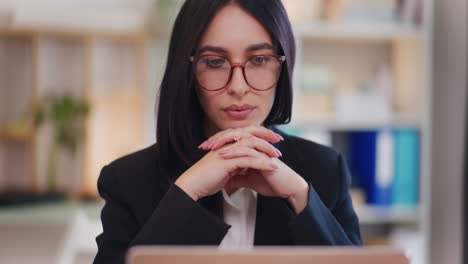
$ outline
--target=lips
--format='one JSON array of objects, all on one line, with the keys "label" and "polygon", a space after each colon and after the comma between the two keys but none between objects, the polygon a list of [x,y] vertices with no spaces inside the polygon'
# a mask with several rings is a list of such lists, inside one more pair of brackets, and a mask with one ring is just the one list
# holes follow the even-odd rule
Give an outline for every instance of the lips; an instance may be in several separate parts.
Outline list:
[{"label": "lips", "polygon": [[249,114],[253,111],[255,107],[252,106],[247,104],[241,105],[241,106],[233,104],[233,105],[230,106],[224,109],[227,114],[230,118],[237,119],[243,119],[247,118]]},{"label": "lips", "polygon": [[225,107],[225,111],[242,111],[250,109],[253,109],[254,107],[250,105],[246,104],[240,106],[235,104],[234,104],[230,106],[226,108]]}]

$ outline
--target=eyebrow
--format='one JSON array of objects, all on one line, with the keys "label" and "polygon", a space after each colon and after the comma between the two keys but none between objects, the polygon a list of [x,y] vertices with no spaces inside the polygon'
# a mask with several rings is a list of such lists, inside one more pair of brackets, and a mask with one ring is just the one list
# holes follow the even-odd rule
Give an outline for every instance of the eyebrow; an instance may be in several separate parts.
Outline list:
[{"label": "eyebrow", "polygon": [[[255,51],[260,50],[272,50],[274,49],[272,45],[268,43],[261,43],[257,44],[250,45],[244,50],[247,52]],[[207,51],[222,53],[228,53],[228,50],[222,47],[216,46],[206,45],[204,46],[198,50],[199,55],[200,54]]]}]

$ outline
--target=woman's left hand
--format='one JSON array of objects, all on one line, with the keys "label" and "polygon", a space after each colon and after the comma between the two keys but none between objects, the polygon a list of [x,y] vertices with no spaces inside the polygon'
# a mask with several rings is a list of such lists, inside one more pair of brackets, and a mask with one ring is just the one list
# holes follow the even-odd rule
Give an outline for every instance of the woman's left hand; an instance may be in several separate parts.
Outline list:
[{"label": "woman's left hand", "polygon": [[[266,155],[274,159],[279,168],[273,171],[264,171],[248,169],[244,172],[233,177],[228,183],[226,187],[236,188],[240,187],[244,187],[252,189],[258,193],[267,196],[279,197],[287,199],[297,214],[303,210],[307,204],[309,187],[307,183],[304,179],[288,166],[278,159],[278,155],[272,155],[272,151],[260,151],[267,148],[258,148],[269,143],[264,140],[253,135],[247,136],[238,138],[236,142],[224,148],[219,154],[225,159],[232,159],[240,157],[262,155]],[[231,136],[234,131],[230,130],[229,132],[221,131],[215,135],[218,142],[227,142],[223,144],[226,144],[233,141]]]}]

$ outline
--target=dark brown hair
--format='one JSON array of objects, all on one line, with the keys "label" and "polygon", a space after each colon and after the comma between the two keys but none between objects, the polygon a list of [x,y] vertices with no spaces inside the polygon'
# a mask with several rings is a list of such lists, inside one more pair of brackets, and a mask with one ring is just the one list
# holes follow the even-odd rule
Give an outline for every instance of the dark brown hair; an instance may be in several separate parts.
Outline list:
[{"label": "dark brown hair", "polygon": [[196,83],[194,79],[189,57],[195,54],[197,48],[206,29],[218,11],[229,3],[235,3],[256,19],[266,30],[270,35],[279,55],[285,55],[286,59],[277,85],[275,99],[271,110],[264,123],[265,128],[278,124],[285,124],[290,122],[292,109],[292,76],[295,59],[295,43],[290,23],[286,12],[280,0],[186,0],[179,12],[173,28],[169,46],[169,50],[166,67],[160,88],[159,101],[159,107],[157,113],[157,149],[159,154],[160,164],[167,167],[184,165],[191,166],[203,156],[203,151],[196,148],[205,138],[203,128],[204,113],[196,94]]}]

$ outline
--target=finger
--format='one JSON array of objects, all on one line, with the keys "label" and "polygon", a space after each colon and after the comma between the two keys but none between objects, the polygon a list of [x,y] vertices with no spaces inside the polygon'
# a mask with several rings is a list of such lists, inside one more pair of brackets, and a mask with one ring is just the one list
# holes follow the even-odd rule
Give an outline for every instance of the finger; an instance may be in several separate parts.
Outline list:
[{"label": "finger", "polygon": [[244,137],[250,136],[251,135],[243,131],[234,131],[232,132],[227,132],[219,135],[213,140],[213,144],[211,144],[209,148],[212,150],[214,150],[218,149],[223,146],[230,143],[234,143],[236,142],[235,138],[241,139]]},{"label": "finger", "polygon": [[276,143],[284,139],[280,134],[276,133],[273,131],[262,126],[250,126],[245,129],[248,131],[253,135],[260,138],[272,143]]},{"label": "finger", "polygon": [[205,149],[207,145],[208,141],[207,139],[206,141],[202,142],[198,147],[198,148]]},{"label": "finger", "polygon": [[214,135],[210,137],[199,145],[198,148],[200,148],[206,150],[210,149],[211,144],[213,143],[217,135],[216,133],[215,135]]},{"label": "finger", "polygon": [[223,159],[227,159],[241,157],[250,157],[265,158],[269,158],[267,155],[249,147],[245,146],[239,146],[233,147],[235,146],[225,149],[224,150],[218,153]]},{"label": "finger", "polygon": [[246,147],[251,149],[253,151],[262,153],[270,157],[276,158],[282,156],[281,152],[276,148],[267,142],[262,139],[257,138],[253,136],[249,137],[251,138],[244,139],[238,143],[235,144],[231,146],[229,146],[219,151],[218,153],[224,157],[224,155],[229,153],[233,154],[238,152],[233,150],[236,150],[240,148],[242,149]]},{"label": "finger", "polygon": [[233,138],[237,136],[237,137],[241,137],[245,135],[254,135],[261,138],[265,139],[267,141],[274,143],[278,142],[283,139],[283,137],[269,129],[262,126],[249,126],[244,128],[234,129],[230,128],[217,133],[201,144],[199,147],[206,150],[211,149],[216,149],[225,144],[234,141]]},{"label": "finger", "polygon": [[280,135],[262,126],[249,126],[249,127],[238,129],[227,130],[220,132],[211,139],[210,140],[211,143],[207,143],[206,147],[210,149],[215,150],[224,145],[235,141],[234,139],[235,137],[240,138],[251,136],[255,136],[264,140],[272,143],[276,143],[283,139]]},{"label": "finger", "polygon": [[230,132],[235,129],[229,128],[228,129],[221,131],[213,135],[199,145],[199,148],[201,148],[205,150],[210,150],[212,146],[214,142],[215,143],[217,138],[218,138],[222,135],[226,133],[230,133]]},{"label": "finger", "polygon": [[282,156],[282,154],[279,149],[278,149],[268,142],[263,139],[254,136],[250,136],[250,137],[243,139],[239,142],[240,145],[244,145],[257,150],[264,153],[269,156],[272,157],[276,158]]},{"label": "finger", "polygon": [[279,168],[279,166],[275,164],[273,160],[268,158],[261,158],[246,156],[248,157],[241,157],[233,159],[230,159],[226,160],[230,170],[233,170],[241,168],[248,168],[252,169],[269,171],[273,171]]}]

